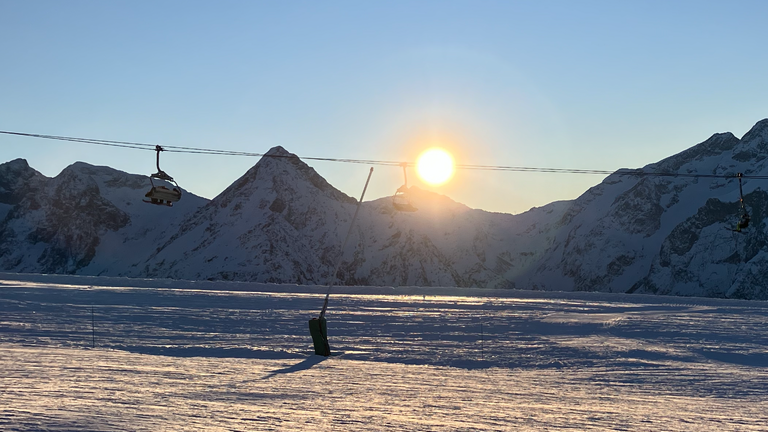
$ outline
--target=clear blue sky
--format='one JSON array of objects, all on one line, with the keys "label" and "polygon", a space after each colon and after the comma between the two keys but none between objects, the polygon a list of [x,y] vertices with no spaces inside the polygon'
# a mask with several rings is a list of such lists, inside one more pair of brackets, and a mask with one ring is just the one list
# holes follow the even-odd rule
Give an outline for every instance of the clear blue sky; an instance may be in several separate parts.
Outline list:
[{"label": "clear blue sky", "polygon": [[[460,163],[570,168],[613,169],[644,166],[701,142],[715,132],[731,131],[740,137],[756,122],[768,116],[767,1],[310,1],[26,1],[0,0],[0,130],[260,152],[278,144],[301,156],[413,161],[424,148],[438,143],[452,151]],[[516,213],[557,200],[574,198],[603,179],[598,176],[460,171],[448,185],[430,188],[474,208]],[[134,173],[150,174],[155,170],[153,153],[0,135],[0,162],[22,157],[43,174],[53,176],[77,160]],[[161,166],[188,190],[211,199],[256,162],[254,158],[165,154]],[[336,187],[358,198],[368,167],[324,162],[310,164]],[[403,181],[397,168],[380,167],[375,170],[367,200],[392,194]]]}]

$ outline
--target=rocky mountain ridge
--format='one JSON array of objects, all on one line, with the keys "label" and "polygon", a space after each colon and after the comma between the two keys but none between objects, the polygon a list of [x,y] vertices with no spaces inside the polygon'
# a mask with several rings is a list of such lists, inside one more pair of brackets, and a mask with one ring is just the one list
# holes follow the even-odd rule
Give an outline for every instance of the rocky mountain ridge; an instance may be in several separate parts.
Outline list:
[{"label": "rocky mountain ridge", "polygon": [[[0,165],[0,270],[9,271],[190,279],[233,280],[304,284],[328,284],[337,256],[343,256],[336,283],[352,285],[443,286],[627,292],[768,299],[768,237],[766,230],[768,198],[761,180],[748,177],[768,176],[768,120],[760,121],[741,140],[729,133],[717,134],[690,149],[643,168],[642,172],[668,175],[637,175],[621,169],[573,201],[556,202],[515,216],[471,209],[444,196],[412,187],[408,195],[419,211],[411,213],[396,212],[389,197],[362,203],[347,249],[339,250],[356,207],[356,200],[339,191],[296,156],[277,146],[232,185],[210,201],[187,192],[172,210],[140,203],[149,179],[108,168],[75,163],[53,178],[46,178],[20,159]],[[753,224],[741,234],[731,231],[740,213],[737,173],[744,172],[744,199]]]}]

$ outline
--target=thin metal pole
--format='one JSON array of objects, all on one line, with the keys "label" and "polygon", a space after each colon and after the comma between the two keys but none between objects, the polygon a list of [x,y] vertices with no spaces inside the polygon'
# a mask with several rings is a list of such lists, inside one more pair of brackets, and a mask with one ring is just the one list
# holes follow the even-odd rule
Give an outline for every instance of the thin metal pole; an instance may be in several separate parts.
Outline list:
[{"label": "thin metal pole", "polygon": [[94,307],[92,304],[92,310],[91,308],[92,316],[92,348],[95,348],[95,320],[94,311]]},{"label": "thin metal pole", "polygon": [[481,335],[481,361],[485,360],[484,359],[484,337],[483,328],[483,324],[481,321],[480,325]]},{"label": "thin metal pole", "polygon": [[339,254],[333,273],[331,275],[329,285],[321,312],[319,316],[320,319],[324,318],[327,309],[330,293],[336,278],[337,273],[343,257],[343,254],[352,231],[362,202],[370,180],[373,171],[373,167],[371,167],[360,199],[357,204],[356,210],[355,212],[348,231]]}]

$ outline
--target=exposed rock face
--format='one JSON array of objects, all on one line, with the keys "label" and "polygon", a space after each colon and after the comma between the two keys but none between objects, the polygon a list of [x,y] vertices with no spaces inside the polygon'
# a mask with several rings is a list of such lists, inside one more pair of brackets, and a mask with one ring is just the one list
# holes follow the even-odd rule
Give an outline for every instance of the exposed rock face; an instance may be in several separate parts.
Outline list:
[{"label": "exposed rock face", "polygon": [[[130,218],[101,196],[99,187],[94,180],[78,171],[78,164],[66,168],[56,179],[44,180],[36,175],[29,175],[27,171],[22,171],[16,183],[25,183],[16,190],[27,190],[24,195],[11,198],[15,205],[0,227],[0,235],[3,239],[0,254],[3,258],[3,267],[20,271],[38,271],[48,273],[73,273],[89,264],[94,257],[102,234],[108,230],[115,231],[129,224]],[[21,246],[26,244],[36,245],[31,251]]]},{"label": "exposed rock face", "polygon": [[[125,188],[135,191],[137,206],[146,188],[146,178],[127,174],[105,167],[96,167],[82,163],[72,164],[51,180],[28,167],[26,161],[16,160],[0,166],[0,185],[3,189],[2,202],[10,207],[0,225],[0,267],[7,271],[54,273],[79,273],[93,263],[103,239],[119,232],[123,242],[127,242],[131,235],[126,228],[144,225],[149,221],[139,219],[138,223],[133,223],[132,219],[143,214],[127,211],[132,203],[120,196]],[[132,256],[120,255],[124,262],[130,260]]]},{"label": "exposed rock face", "polygon": [[742,211],[738,202],[723,202],[717,199],[710,199],[695,214],[676,226],[662,244],[659,254],[653,261],[648,276],[637,282],[630,291],[640,290],[660,294],[761,299],[768,299],[768,267],[764,267],[768,248],[768,238],[765,221],[768,216],[768,193],[760,189],[745,195],[745,202],[749,204],[752,220],[749,228],[737,233],[729,230],[730,226],[724,223]]},{"label": "exposed rock face", "polygon": [[[734,177],[739,171],[748,176],[768,175],[768,120],[762,120],[740,140],[729,133],[715,135],[699,145],[644,168],[644,172],[673,173],[684,175],[679,177],[629,176],[615,174],[577,199],[563,221],[564,236],[556,242],[530,283],[539,288],[713,296],[721,297],[768,298],[764,283],[749,275],[768,274],[768,267],[761,267],[768,246],[766,242],[763,180],[744,180],[745,203],[752,217],[752,226],[742,233],[732,233],[740,214],[738,180]],[[726,175],[734,178],[690,178],[687,174]]]},{"label": "exposed rock face", "polygon": [[44,176],[29,166],[26,160],[21,159],[17,159],[0,165],[0,204],[11,205],[16,205],[29,193],[31,189],[38,187]]}]

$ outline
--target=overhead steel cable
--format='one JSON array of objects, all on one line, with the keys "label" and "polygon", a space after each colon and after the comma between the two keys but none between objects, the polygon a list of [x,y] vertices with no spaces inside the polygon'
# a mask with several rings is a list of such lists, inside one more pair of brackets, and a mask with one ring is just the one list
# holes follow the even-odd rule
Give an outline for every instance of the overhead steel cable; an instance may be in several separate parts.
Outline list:
[{"label": "overhead steel cable", "polygon": [[688,173],[660,172],[652,172],[642,171],[638,169],[621,169],[611,174],[651,177],[666,177],[689,178],[714,178],[727,179],[740,177],[746,179],[768,180],[768,176],[758,175],[740,175],[739,173],[733,174],[710,174]]},{"label": "overhead steel cable", "polygon": [[[639,169],[621,169],[613,171],[607,170],[564,168],[486,165],[464,164],[457,164],[454,169],[540,173],[578,174],[601,175],[620,175],[644,177],[714,178],[737,178],[737,174],[707,174],[663,172],[650,172]],[[183,146],[161,145],[163,151],[178,153],[254,157],[290,158],[297,157],[304,160],[386,166],[398,166],[415,167],[416,163],[380,160],[315,157],[280,155],[239,151],[191,147]],[[1,134],[74,142],[89,144],[142,150],[155,151],[157,146],[156,144],[85,138],[5,131],[0,131]],[[768,176],[757,176],[743,175],[742,179],[753,179],[768,180]]]},{"label": "overhead steel cable", "polygon": [[144,150],[150,150],[154,151],[155,147],[154,145],[135,143],[114,141],[100,140],[52,135],[35,134],[15,132],[0,131],[3,134],[39,138],[75,142],[90,144],[110,146]]},{"label": "overhead steel cable", "polygon": [[455,165],[456,169],[485,170],[507,171],[518,172],[558,173],[579,174],[612,174],[616,171],[588,169],[550,168],[544,167],[533,167],[511,166],[476,165],[462,164]]}]

